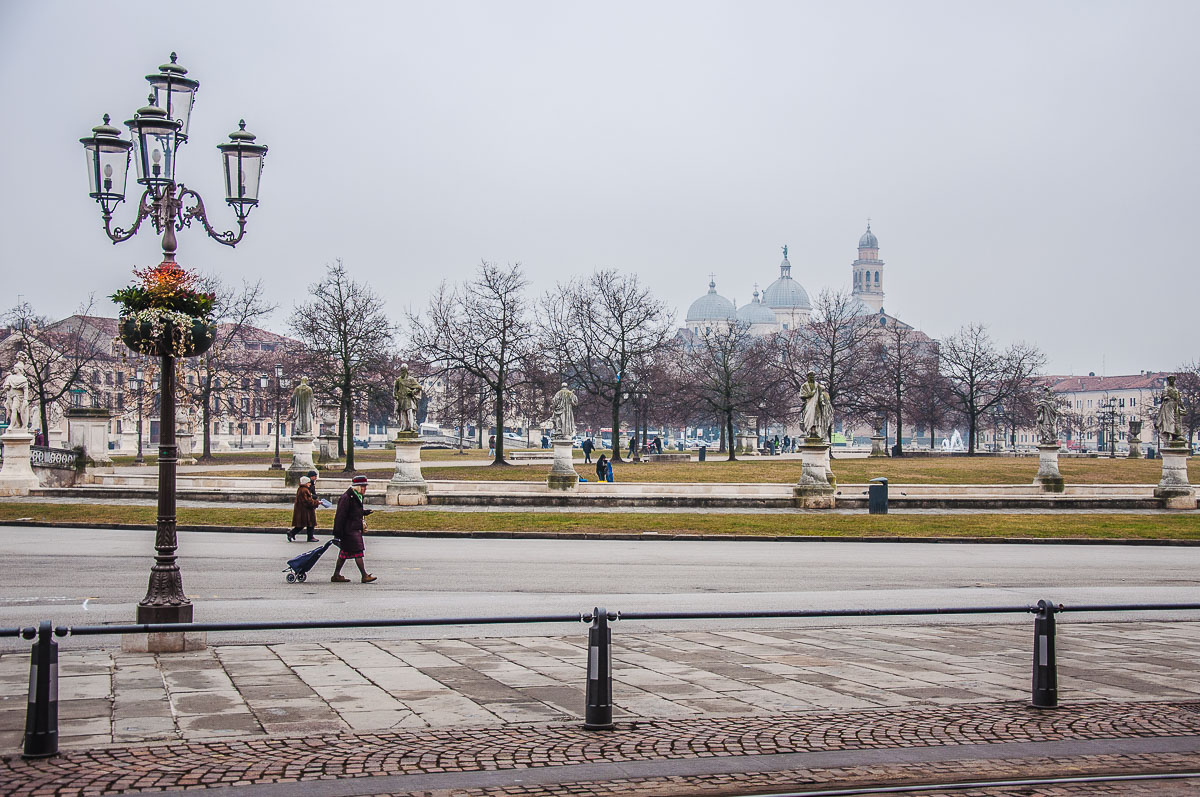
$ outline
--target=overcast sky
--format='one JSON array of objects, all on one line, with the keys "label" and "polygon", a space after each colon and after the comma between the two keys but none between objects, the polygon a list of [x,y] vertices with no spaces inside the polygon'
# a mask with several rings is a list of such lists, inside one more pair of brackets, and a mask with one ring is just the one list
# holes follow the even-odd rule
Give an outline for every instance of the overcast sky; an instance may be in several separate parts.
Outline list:
[{"label": "overcast sky", "polygon": [[[600,266],[635,272],[682,316],[715,272],[719,292],[741,304],[777,276],[781,245],[788,244],[794,275],[814,296],[823,287],[848,287],[858,238],[870,216],[885,262],[886,310],[939,338],[972,321],[987,324],[999,341],[1029,340],[1048,352],[1050,372],[1115,374],[1171,368],[1195,357],[1200,282],[1193,255],[1200,128],[1197,100],[1199,2],[1167,2],[404,3],[308,2],[101,3],[0,0],[0,186],[0,251],[5,308],[22,296],[47,315],[67,315],[91,291],[101,298],[128,282],[130,266],[158,262],[158,239],[148,231],[115,248],[104,235],[98,207],[88,197],[81,138],[108,112],[121,123],[146,101],[149,74],[174,50],[201,86],[176,176],[202,194],[215,225],[229,229],[235,217],[223,201],[217,150],[241,117],[269,148],[261,195],[244,242],[232,251],[193,229],[180,234],[179,262],[233,279],[265,279],[280,307],[272,327],[284,332],[288,311],[334,257],[385,296],[398,320],[405,306],[424,306],[438,281],[466,278],[481,259],[523,262],[536,293]],[[132,221],[133,176],[129,201],[117,209],[117,224]]]}]

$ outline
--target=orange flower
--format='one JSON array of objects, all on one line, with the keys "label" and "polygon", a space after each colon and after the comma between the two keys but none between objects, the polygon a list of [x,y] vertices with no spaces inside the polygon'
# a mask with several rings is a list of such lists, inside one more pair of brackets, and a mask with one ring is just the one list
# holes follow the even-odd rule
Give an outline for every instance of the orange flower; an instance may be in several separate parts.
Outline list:
[{"label": "orange flower", "polygon": [[158,265],[142,269],[134,269],[134,273],[141,281],[143,286],[152,297],[164,297],[178,294],[193,291],[197,279],[195,275],[180,267],[177,263],[165,260]]}]

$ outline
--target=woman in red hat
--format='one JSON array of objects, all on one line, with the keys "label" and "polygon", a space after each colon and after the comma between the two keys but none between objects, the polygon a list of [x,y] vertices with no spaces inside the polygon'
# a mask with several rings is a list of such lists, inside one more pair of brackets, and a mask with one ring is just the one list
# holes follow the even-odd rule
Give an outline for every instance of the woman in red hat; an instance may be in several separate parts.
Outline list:
[{"label": "woman in red hat", "polygon": [[339,498],[334,521],[333,536],[340,550],[336,566],[331,581],[337,583],[351,581],[340,573],[346,559],[354,559],[360,572],[362,583],[370,583],[378,579],[365,571],[363,532],[365,528],[364,518],[373,511],[364,508],[364,498],[368,482],[367,476],[358,475],[353,478],[351,487]]}]

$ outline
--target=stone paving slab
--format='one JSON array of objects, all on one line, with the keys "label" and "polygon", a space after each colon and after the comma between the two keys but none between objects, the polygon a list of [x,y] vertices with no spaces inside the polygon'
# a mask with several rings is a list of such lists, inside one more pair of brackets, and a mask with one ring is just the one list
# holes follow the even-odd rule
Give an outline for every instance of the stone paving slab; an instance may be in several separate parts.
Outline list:
[{"label": "stone paving slab", "polygon": [[[60,642],[59,704],[61,745],[65,748],[97,744],[393,729],[499,726],[511,723],[580,721],[584,707],[586,646],[583,635],[567,637],[389,640],[220,646],[186,653],[153,655],[73,648],[70,637]],[[772,715],[784,712],[1028,701],[1033,646],[1031,624],[944,626],[866,626],[714,632],[628,633],[614,627],[614,713],[617,720]],[[1065,703],[1084,701],[1200,700],[1200,624],[1192,622],[1116,623],[1059,623],[1060,700]],[[16,751],[22,740],[28,688],[29,653],[0,654],[0,751]]]}]

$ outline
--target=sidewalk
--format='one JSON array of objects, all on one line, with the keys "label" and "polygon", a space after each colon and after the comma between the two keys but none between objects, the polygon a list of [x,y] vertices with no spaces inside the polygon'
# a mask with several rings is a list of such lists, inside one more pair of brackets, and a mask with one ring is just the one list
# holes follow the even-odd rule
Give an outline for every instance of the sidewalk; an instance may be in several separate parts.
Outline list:
[{"label": "sidewalk", "polygon": [[[615,733],[583,732],[585,636],[392,640],[215,647],[192,653],[155,656],[84,649],[82,640],[61,640],[59,704],[62,757],[41,763],[17,759],[24,723],[29,654],[0,655],[0,794],[49,794],[173,788],[201,785],[293,782],[287,794],[382,794],[446,788],[458,793],[523,783],[514,793],[624,793],[612,783],[626,783],[628,793],[676,793],[701,783],[714,794],[792,788],[797,784],[896,779],[972,779],[987,773],[1033,772],[1200,769],[1200,623],[1059,623],[1060,710],[1028,709],[1033,624],[962,626],[892,626],[672,633],[614,628]],[[372,783],[348,789],[345,778],[369,776]]]}]

